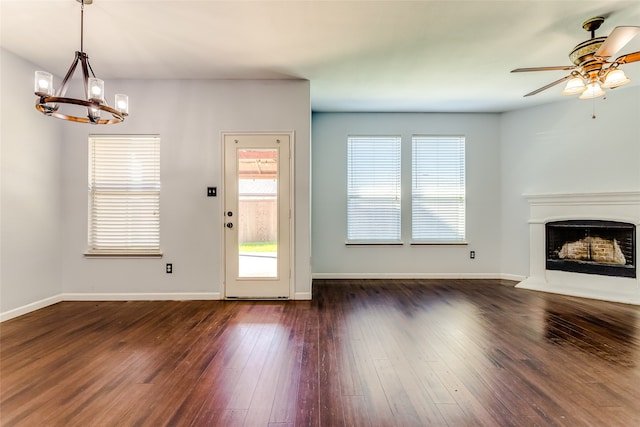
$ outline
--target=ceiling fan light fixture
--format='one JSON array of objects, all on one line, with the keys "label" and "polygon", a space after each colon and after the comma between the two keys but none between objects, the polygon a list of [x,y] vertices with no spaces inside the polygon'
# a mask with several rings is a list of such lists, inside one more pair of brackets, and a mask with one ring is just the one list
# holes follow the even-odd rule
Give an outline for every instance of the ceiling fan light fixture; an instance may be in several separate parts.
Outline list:
[{"label": "ceiling fan light fixture", "polygon": [[586,87],[582,78],[576,77],[569,79],[564,89],[561,93],[564,95],[573,95],[581,93],[585,91]]},{"label": "ceiling fan light fixture", "polygon": [[607,88],[615,88],[621,86],[630,82],[630,80],[625,74],[623,70],[615,69],[608,72],[603,83],[602,87]]},{"label": "ceiling fan light fixture", "polygon": [[605,95],[605,93],[597,82],[591,82],[586,85],[586,89],[584,90],[582,94],[579,98],[582,99],[591,99],[599,97]]}]

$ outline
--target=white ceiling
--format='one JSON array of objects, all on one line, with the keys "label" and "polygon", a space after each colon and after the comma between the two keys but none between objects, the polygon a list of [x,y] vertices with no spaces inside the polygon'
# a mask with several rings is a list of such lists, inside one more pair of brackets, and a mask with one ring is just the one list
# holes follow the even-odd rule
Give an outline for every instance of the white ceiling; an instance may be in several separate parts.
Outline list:
[{"label": "white ceiling", "polygon": [[[640,1],[505,0],[501,1],[432,1],[232,0],[95,0],[85,7],[84,51],[89,55],[96,75],[104,79],[304,79],[311,81],[311,98],[313,111],[476,112],[501,112],[561,99],[561,84],[533,97],[523,98],[524,94],[564,76],[563,71],[509,74],[510,69],[519,67],[571,65],[567,55],[576,44],[590,37],[581,27],[583,20],[603,14],[608,18],[596,35],[607,35],[617,25],[640,25]],[[74,0],[0,0],[0,45],[60,77],[64,75],[80,45],[80,4]],[[640,81],[640,62],[625,65],[623,69],[637,86]],[[640,35],[621,50],[619,54],[640,51]]]}]

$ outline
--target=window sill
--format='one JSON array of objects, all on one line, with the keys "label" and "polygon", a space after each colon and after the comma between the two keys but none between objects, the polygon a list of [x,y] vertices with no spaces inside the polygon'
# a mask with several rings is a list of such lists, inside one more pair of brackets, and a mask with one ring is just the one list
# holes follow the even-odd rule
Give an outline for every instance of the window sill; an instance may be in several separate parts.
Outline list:
[{"label": "window sill", "polygon": [[83,254],[85,258],[162,258],[163,254],[160,252],[140,252],[139,253],[133,252],[129,252],[125,253],[121,252],[87,252]]},{"label": "window sill", "polygon": [[405,244],[402,242],[346,242],[345,245],[348,246],[401,246]]},{"label": "window sill", "polygon": [[464,241],[466,242],[411,242],[410,245],[413,246],[468,246],[468,242]]}]

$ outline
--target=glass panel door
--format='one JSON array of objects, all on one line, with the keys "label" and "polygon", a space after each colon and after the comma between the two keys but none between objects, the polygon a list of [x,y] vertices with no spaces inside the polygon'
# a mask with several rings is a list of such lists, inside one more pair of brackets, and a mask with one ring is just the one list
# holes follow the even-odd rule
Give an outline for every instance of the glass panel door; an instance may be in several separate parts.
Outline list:
[{"label": "glass panel door", "polygon": [[230,298],[288,298],[290,294],[290,180],[290,136],[266,134],[225,134],[224,138],[225,176],[224,193],[225,213],[225,297]]}]

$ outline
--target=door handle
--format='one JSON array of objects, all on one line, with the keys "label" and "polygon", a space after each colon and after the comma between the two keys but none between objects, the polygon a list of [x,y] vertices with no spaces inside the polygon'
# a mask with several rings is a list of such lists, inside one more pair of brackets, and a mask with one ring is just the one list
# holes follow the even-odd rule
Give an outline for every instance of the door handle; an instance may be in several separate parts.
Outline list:
[{"label": "door handle", "polygon": [[233,228],[233,223],[229,222],[230,223],[226,223],[225,226],[230,229]]}]

